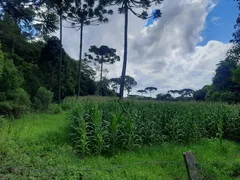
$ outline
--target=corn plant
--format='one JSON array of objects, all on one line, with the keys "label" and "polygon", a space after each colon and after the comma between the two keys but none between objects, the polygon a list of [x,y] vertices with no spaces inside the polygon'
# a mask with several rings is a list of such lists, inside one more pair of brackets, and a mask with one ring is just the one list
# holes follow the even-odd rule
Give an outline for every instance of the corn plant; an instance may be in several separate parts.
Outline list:
[{"label": "corn plant", "polygon": [[218,138],[221,144],[223,143],[223,139],[228,139],[238,141],[240,141],[240,110],[239,105],[231,105],[215,103],[178,102],[167,103],[141,102],[132,102],[106,101],[96,102],[88,100],[88,101],[82,102],[81,106],[74,107],[69,114],[69,118],[71,121],[72,128],[71,138],[75,148],[82,155],[90,154],[97,155],[105,153],[113,154],[125,149],[129,150],[146,145],[152,145],[170,141],[181,143],[193,143],[204,138]]},{"label": "corn plant", "polygon": [[104,149],[108,148],[109,147],[108,144],[106,144],[105,140],[107,133],[106,127],[104,127],[104,121],[102,119],[102,113],[98,108],[97,106],[94,106],[91,118],[92,133],[93,145],[92,149],[93,153],[94,154],[98,155],[102,153]]},{"label": "corn plant", "polygon": [[72,109],[70,113],[69,118],[72,122],[71,127],[71,132],[72,140],[74,147],[79,155],[83,157],[89,152],[89,142],[87,129],[89,125],[88,124],[85,120],[84,121],[83,114],[84,114],[82,106],[78,106],[73,109]]}]

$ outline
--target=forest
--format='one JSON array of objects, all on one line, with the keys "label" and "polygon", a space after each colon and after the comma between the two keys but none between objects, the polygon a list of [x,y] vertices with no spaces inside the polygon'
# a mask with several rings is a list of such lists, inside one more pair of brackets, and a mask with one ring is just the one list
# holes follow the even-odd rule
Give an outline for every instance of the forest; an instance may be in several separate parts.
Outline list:
[{"label": "forest", "polygon": [[[73,0],[4,0],[0,2],[0,179],[176,179],[188,179],[181,153],[192,149],[197,155],[200,164],[199,169],[202,179],[238,179],[240,175],[240,111],[239,107],[240,97],[240,14],[238,15],[232,36],[231,45],[224,59],[219,59],[211,84],[206,84],[200,89],[183,88],[170,89],[166,92],[160,92],[162,84],[153,84],[142,89],[138,88],[139,82],[127,71],[128,54],[132,53],[128,48],[129,13],[140,19],[145,20],[152,18],[160,21],[164,14],[161,9],[155,9],[150,15],[148,10],[155,4],[159,7],[167,0],[94,0],[89,1]],[[123,59],[118,54],[120,50],[105,44],[98,46],[93,44],[84,51],[85,44],[83,43],[85,27],[90,26],[97,29],[102,25],[111,21],[111,16],[116,13],[121,14],[124,19],[123,53]],[[79,59],[74,59],[65,50],[63,44],[63,31],[67,28],[77,29],[80,38],[79,45]],[[111,77],[107,75],[108,69],[117,62],[121,63],[121,74],[117,77]],[[240,0],[235,1],[240,12]],[[161,163],[152,161],[158,159]],[[138,166],[128,166],[132,163]]]}]

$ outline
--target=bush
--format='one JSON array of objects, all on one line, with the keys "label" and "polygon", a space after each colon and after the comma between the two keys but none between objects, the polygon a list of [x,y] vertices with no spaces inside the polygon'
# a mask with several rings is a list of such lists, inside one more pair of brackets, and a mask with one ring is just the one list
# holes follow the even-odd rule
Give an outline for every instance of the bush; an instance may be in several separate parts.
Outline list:
[{"label": "bush", "polygon": [[53,93],[45,88],[46,87],[40,87],[37,92],[36,96],[34,98],[34,107],[37,109],[42,110],[46,110],[48,109],[50,104],[51,104],[53,97]]},{"label": "bush", "polygon": [[24,105],[16,104],[15,102],[11,101],[3,101],[5,102],[0,102],[0,115],[3,115],[15,118],[20,118],[28,109],[28,107]]},{"label": "bush", "polygon": [[61,106],[57,104],[51,104],[49,107],[49,112],[52,114],[57,114],[62,112],[63,110]]},{"label": "bush", "polygon": [[31,102],[30,101],[29,95],[25,92],[25,90],[21,88],[17,88],[17,89],[11,92],[4,96],[6,97],[4,101],[0,102],[0,115],[5,115],[10,116],[15,118],[19,118],[20,117],[28,111],[26,110],[29,110]]},{"label": "bush", "polygon": [[66,111],[66,110],[70,110],[72,108],[76,105],[76,103],[69,99],[64,99],[63,103],[61,104],[61,108]]},{"label": "bush", "polygon": [[30,98],[28,94],[24,89],[20,88],[19,88],[15,90],[14,89],[13,93],[10,94],[9,97],[11,99],[15,102],[14,103],[21,105],[26,105],[24,106],[29,107],[31,103]]}]

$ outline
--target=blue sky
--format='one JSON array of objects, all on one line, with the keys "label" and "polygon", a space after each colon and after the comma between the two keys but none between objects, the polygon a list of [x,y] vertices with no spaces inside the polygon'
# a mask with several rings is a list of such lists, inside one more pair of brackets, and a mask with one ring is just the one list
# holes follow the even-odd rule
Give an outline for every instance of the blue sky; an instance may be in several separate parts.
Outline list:
[{"label": "blue sky", "polygon": [[[238,13],[237,3],[235,1],[231,0],[220,0],[217,5],[210,13],[207,18],[207,22],[205,30],[202,32],[203,40],[199,45],[206,45],[209,40],[217,40],[224,43],[228,43],[231,38],[232,38],[232,34],[234,31],[234,24],[235,24]],[[214,22],[213,18],[214,19],[218,19],[218,20]]]},{"label": "blue sky", "polygon": [[[238,13],[237,3],[233,0],[219,0],[216,6],[210,13],[207,18],[206,25],[206,27],[202,33],[203,39],[202,43],[197,44],[202,46],[206,45],[210,40],[216,40],[224,43],[228,43],[232,37],[232,33],[234,32],[234,24],[235,24]],[[148,26],[152,24],[157,19],[150,18],[147,22],[146,26]]]},{"label": "blue sky", "polygon": [[[146,27],[152,24],[154,24],[152,23],[158,19],[154,19],[152,16],[151,18],[149,18],[147,22]],[[154,12],[154,8],[153,11],[151,12]]]}]

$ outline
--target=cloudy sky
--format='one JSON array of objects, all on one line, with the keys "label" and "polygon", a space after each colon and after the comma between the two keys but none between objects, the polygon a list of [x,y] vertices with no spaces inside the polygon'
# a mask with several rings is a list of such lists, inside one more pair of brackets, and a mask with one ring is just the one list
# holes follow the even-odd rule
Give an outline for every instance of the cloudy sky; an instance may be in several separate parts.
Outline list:
[{"label": "cloudy sky", "polygon": [[[128,51],[128,55],[127,74],[134,77],[139,85],[133,90],[132,95],[139,89],[142,89],[148,86],[154,86],[158,88],[158,93],[165,93],[171,89],[191,88],[195,90],[201,88],[205,85],[211,83],[216,67],[217,63],[225,58],[226,52],[230,46],[229,42],[233,29],[238,12],[236,4],[233,0],[165,0],[161,6],[157,7],[153,7],[149,11],[158,8],[162,10],[162,17],[156,21],[150,20],[146,21],[139,19],[131,14],[129,18]],[[109,23],[98,26],[90,27],[85,27],[84,31],[83,48],[83,52],[87,52],[88,48],[92,45],[106,45],[117,49],[117,54],[121,57],[121,61],[116,63],[115,65],[107,66],[109,72],[106,76],[109,78],[114,77],[120,77],[123,57],[123,39],[124,15],[115,14],[109,18]],[[63,34],[63,45],[65,49],[71,57],[78,59],[79,49],[79,33],[72,29],[65,28]]]}]

